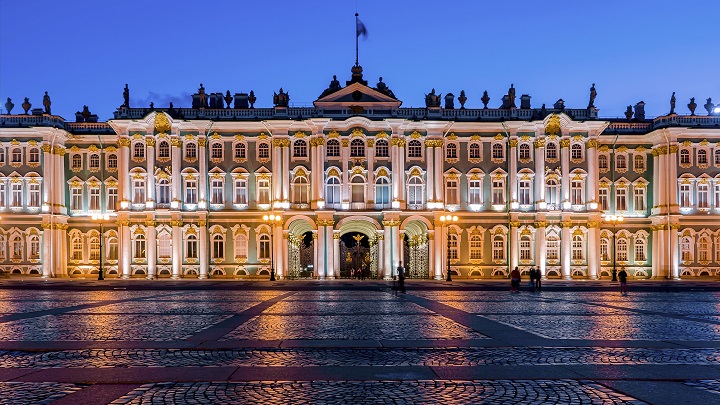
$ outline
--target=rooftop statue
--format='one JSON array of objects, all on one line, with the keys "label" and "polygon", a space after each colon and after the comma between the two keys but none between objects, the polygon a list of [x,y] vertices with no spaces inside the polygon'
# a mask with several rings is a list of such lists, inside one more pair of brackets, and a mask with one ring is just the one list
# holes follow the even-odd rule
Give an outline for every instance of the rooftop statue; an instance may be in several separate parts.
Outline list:
[{"label": "rooftop statue", "polygon": [[49,115],[51,115],[51,101],[47,91],[46,90],[43,99],[43,105],[45,109],[45,113]]},{"label": "rooftop statue", "polygon": [[29,102],[29,98],[27,97],[25,97],[23,102],[22,107],[24,110],[24,114],[27,115],[28,113],[28,112],[32,106],[33,105]]},{"label": "rooftop statue", "polygon": [[288,107],[289,103],[289,93],[285,93],[282,88],[280,88],[279,93],[274,93],[273,100],[274,105],[277,107]]},{"label": "rooftop statue", "polygon": [[708,115],[711,115],[714,107],[714,105],[711,98],[709,98],[706,100],[706,104],[703,106],[706,110]]},{"label": "rooftop statue", "polygon": [[256,101],[256,97],[253,90],[251,90],[249,94],[248,100],[250,104],[250,108],[252,109],[254,108],[254,104]]},{"label": "rooftop statue", "polygon": [[5,104],[5,108],[7,112],[8,115],[10,115],[12,110],[14,106],[14,102],[13,104],[10,97],[9,98],[8,96],[7,101]]},{"label": "rooftop statue", "polygon": [[129,89],[128,84],[125,84],[125,87],[123,91],[123,105],[120,107],[124,107],[129,108]]},{"label": "rooftop statue", "polygon": [[333,79],[330,83],[328,88],[322,92],[322,94],[318,97],[320,98],[333,93],[341,89],[341,85],[339,81],[337,80],[337,76],[333,74]]},{"label": "rooftop statue", "polygon": [[509,104],[509,108],[516,108],[515,100],[516,96],[516,91],[513,84],[512,83],[508,91]]},{"label": "rooftop statue", "polygon": [[592,83],[592,85],[590,89],[590,96],[589,103],[587,108],[590,109],[595,108],[594,103],[597,93],[595,87],[595,83]]},{"label": "rooftop statue", "polygon": [[467,100],[467,98],[464,90],[461,90],[460,96],[458,98],[459,104],[460,102],[461,108],[459,109],[465,109],[465,106],[464,106]]},{"label": "rooftop statue", "polygon": [[233,100],[233,98],[229,90],[227,90],[225,95],[224,99],[227,105],[227,108],[230,108],[230,105]]},{"label": "rooftop statue", "polygon": [[384,94],[393,98],[395,98],[394,94],[383,81],[383,77],[379,77],[379,80],[376,86],[375,90],[376,90]]},{"label": "rooftop statue", "polygon": [[632,118],[633,114],[633,110],[631,105],[628,105],[626,110],[624,114],[625,114],[627,120],[633,119]]},{"label": "rooftop statue", "polygon": [[427,107],[440,107],[441,99],[441,95],[436,95],[435,93],[435,89],[433,88],[430,93],[425,95],[426,108]]},{"label": "rooftop statue", "polygon": [[207,105],[207,96],[205,92],[205,88],[204,88],[202,83],[200,83],[200,86],[198,90],[200,108],[205,108]]},{"label": "rooftop statue", "polygon": [[690,103],[687,105],[691,113],[691,117],[695,115],[695,110],[697,106],[696,102],[695,104],[695,99],[693,96],[690,100]]},{"label": "rooftop statue", "polygon": [[675,113],[674,109],[675,111],[676,101],[675,92],[673,92],[670,101],[670,107],[671,107],[670,111],[668,115],[676,114]]}]

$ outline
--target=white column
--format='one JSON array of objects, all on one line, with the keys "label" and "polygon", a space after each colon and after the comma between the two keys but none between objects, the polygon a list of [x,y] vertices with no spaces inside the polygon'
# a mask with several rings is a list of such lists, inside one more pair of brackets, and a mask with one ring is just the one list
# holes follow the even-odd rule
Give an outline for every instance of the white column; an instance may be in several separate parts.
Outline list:
[{"label": "white column", "polygon": [[570,270],[571,248],[570,221],[562,222],[561,237],[561,267],[562,275],[564,279],[571,279]]},{"label": "white column", "polygon": [[368,147],[366,148],[367,154],[367,168],[368,172],[367,177],[367,184],[366,201],[373,201],[373,204],[367,205],[365,206],[370,209],[374,208],[375,195],[374,182],[375,184],[374,170],[375,170],[374,166],[375,154],[374,143],[371,139],[368,142]]},{"label": "white column", "polygon": [[199,175],[200,177],[198,185],[198,202],[204,202],[205,206],[204,210],[207,210],[208,205],[207,190],[208,188],[207,183],[208,179],[207,156],[207,138],[203,137],[198,138],[199,152],[198,160],[199,164]]},{"label": "white column", "polygon": [[68,260],[68,249],[67,228],[67,224],[63,224],[56,230],[57,234],[57,244],[58,246],[57,251],[60,253],[58,259],[58,266],[56,276],[60,276],[63,277],[68,276],[67,264]]},{"label": "white column", "polygon": [[443,201],[443,205],[445,204],[444,185],[444,161],[445,163],[444,154],[444,149],[442,146],[442,140],[437,140],[433,151],[434,153],[434,176],[432,180],[435,182],[435,201]]},{"label": "white column", "polygon": [[[176,220],[171,221],[172,229],[172,258],[173,256],[172,264],[172,279],[179,279],[181,275],[182,267],[182,253],[183,249],[182,242],[182,221]],[[173,175],[175,174],[173,170]]]},{"label": "white column", "polygon": [[51,146],[48,144],[42,144],[43,156],[43,165],[41,169],[43,178],[45,181],[42,182],[43,192],[43,203],[48,204],[51,211],[55,209],[55,202],[52,196],[52,191],[54,184],[52,180],[52,176],[54,173],[54,169],[56,169],[53,165],[54,160],[51,151]]},{"label": "white column", "polygon": [[317,273],[319,279],[325,279],[327,274],[327,264],[325,259],[327,254],[326,249],[326,226],[324,226],[324,222],[318,221],[317,241],[317,247],[318,259],[317,257],[318,269]]},{"label": "white column", "polygon": [[52,232],[52,224],[48,223],[43,225],[42,264],[42,278],[47,278],[52,277],[53,271],[53,254],[51,254]]},{"label": "white column", "polygon": [[[535,152],[535,186],[534,190],[535,210],[540,209],[538,202],[545,202],[545,171],[544,167],[545,159],[545,139],[541,138],[534,142]],[[544,272],[541,274],[544,276]],[[543,268],[544,270],[544,263]]]},{"label": "white column", "polygon": [[60,207],[65,205],[65,197],[66,183],[64,169],[64,160],[65,150],[63,147],[55,157],[55,163],[56,167],[55,174],[57,185],[58,185],[53,192],[55,199],[56,208],[52,208],[51,212],[67,213],[68,212],[67,208]]},{"label": "white column", "polygon": [[283,155],[282,164],[282,171],[278,174],[281,179],[282,177],[282,200],[287,203],[289,202],[290,188],[290,183],[289,185],[290,177],[290,139],[286,140],[282,149],[282,157]]},{"label": "white column", "polygon": [[324,172],[325,150],[325,145],[324,147],[325,139],[323,138],[317,138],[317,150],[318,158],[315,177],[317,184],[317,195],[316,199],[325,201],[324,194]]},{"label": "white column", "polygon": [[199,279],[204,279],[208,277],[209,260],[208,255],[209,246],[208,245],[208,236],[207,225],[205,220],[200,220],[199,223],[199,254],[200,270]]},{"label": "white column", "polygon": [[546,223],[543,221],[534,223],[536,227],[535,234],[535,245],[536,259],[535,263],[537,268],[540,272],[541,277],[544,279],[546,276],[546,245]]},{"label": "white column", "polygon": [[510,267],[512,271],[518,266],[519,262],[519,246],[518,242],[519,238],[519,222],[512,221],[510,224],[511,227],[510,232]]},{"label": "white column", "polygon": [[598,184],[599,180],[597,162],[597,151],[598,141],[595,139],[591,139],[586,143],[587,147],[588,176],[586,178],[586,193],[587,197],[586,201],[597,203],[598,201]]},{"label": "white column", "polygon": [[148,203],[156,201],[155,192],[155,175],[154,171],[155,163],[155,145],[156,139],[149,137],[146,140],[146,168],[147,172],[146,193],[146,202]]},{"label": "white column", "polygon": [[315,278],[320,278],[322,273],[321,267],[320,254],[320,246],[321,240],[319,235],[321,226],[318,226],[318,229],[312,233],[313,243],[313,255],[314,253],[313,262],[314,267],[313,272]]},{"label": "white column", "polygon": [[339,278],[340,275],[339,272],[341,260],[340,255],[340,233],[335,233],[332,235],[333,239],[333,273],[335,278]]},{"label": "white column", "polygon": [[319,194],[318,190],[319,184],[318,176],[319,158],[317,141],[316,137],[309,140],[310,150],[310,187],[310,200],[312,209],[317,209],[317,201],[319,198]]},{"label": "white column", "polygon": [[667,260],[670,260],[670,265],[671,275],[674,280],[680,280],[679,265],[679,249],[678,242],[679,244],[678,229],[674,226],[670,226],[669,232],[670,236],[670,255]]},{"label": "white column", "polygon": [[[285,278],[286,273],[289,268],[289,260],[288,235],[282,229],[282,225],[279,225],[277,230],[279,235],[278,240],[282,242],[278,244],[278,249],[279,257],[278,261],[279,265],[276,265],[276,276],[279,280]],[[317,236],[317,234],[313,234],[313,238]]]},{"label": "white column", "polygon": [[384,263],[384,253],[383,234],[376,234],[376,242],[378,246],[378,255],[377,259],[378,263],[378,279],[382,279],[384,275],[383,267]]},{"label": "white column", "polygon": [[121,202],[125,201],[129,203],[131,200],[131,194],[130,192],[131,182],[129,174],[129,152],[130,140],[127,138],[122,138],[118,140],[119,149],[118,158],[118,168],[119,172],[118,177],[118,186],[119,198]]},{"label": "white column", "polygon": [[666,156],[666,174],[667,178],[666,185],[668,188],[666,195],[666,204],[668,203],[667,199],[669,199],[670,208],[671,212],[677,213],[679,211],[677,191],[678,184],[677,179],[678,179],[677,172],[678,162],[677,164],[678,149],[678,145],[671,145],[668,153]]},{"label": "white column", "polygon": [[561,184],[561,192],[562,194],[561,203],[568,202],[570,201],[569,170],[569,153],[570,139],[561,139],[561,169],[562,173]]},{"label": "white column", "polygon": [[437,241],[438,234],[436,230],[428,230],[428,258],[429,274],[434,278],[432,279],[441,280],[442,278],[442,271],[439,267],[437,260],[438,255],[436,251]]},{"label": "white column", "polygon": [[[513,134],[509,142],[509,149],[508,153],[509,165],[509,175],[511,199],[510,198],[511,205],[518,202],[517,171],[518,173],[517,164],[517,151],[518,141]],[[514,269],[514,266],[511,267]]]},{"label": "white column", "polygon": [[[132,261],[131,238],[129,225],[129,221],[123,220],[119,226],[120,230],[122,255],[120,261],[122,276],[120,276],[124,279],[130,278],[131,274],[131,259]],[[147,251],[147,244],[146,249]]]},{"label": "white column", "polygon": [[[171,189],[173,201],[182,201],[181,197],[182,193],[181,167],[182,157],[182,140],[178,138],[171,138],[172,152],[172,168],[171,179],[172,185]],[[173,248],[175,248],[174,241],[173,243]],[[177,209],[181,209],[182,205],[181,206]]]},{"label": "white column", "polygon": [[271,162],[272,178],[273,202],[273,207],[275,207],[277,203],[282,200],[282,175],[281,177],[282,169],[282,148],[283,140],[278,139],[274,139],[272,143],[272,158]]},{"label": "white column", "polygon": [[146,246],[147,264],[147,279],[152,279],[156,278],[157,250],[156,230],[155,226],[156,222],[150,219],[146,220],[145,224],[147,228],[147,242]]},{"label": "white column", "polygon": [[426,140],[425,143],[426,148],[425,152],[427,160],[427,170],[426,174],[427,180],[427,197],[426,199],[427,203],[433,203],[436,201],[435,194],[435,179],[434,146],[435,140]]},{"label": "white column", "polygon": [[599,228],[597,224],[588,224],[588,237],[587,242],[588,262],[588,275],[590,279],[598,279],[599,271],[599,257],[600,245]]},{"label": "white column", "polygon": [[341,160],[342,158],[341,167],[342,175],[341,194],[342,195],[341,202],[344,203],[349,203],[351,199],[350,196],[349,169],[349,156],[350,152],[348,146],[349,142],[346,138],[341,141]]},{"label": "white column", "polygon": [[391,246],[392,238],[391,227],[387,225],[390,221],[383,221],[384,237],[383,241],[384,257],[384,269],[383,276],[385,280],[391,279],[394,272],[392,269],[392,260],[394,259],[391,255]]},{"label": "white column", "polygon": [[399,183],[398,198],[401,202],[401,208],[405,210],[406,204],[406,187],[405,164],[406,157],[405,150],[405,139],[400,139],[398,150],[399,172],[397,172]]},{"label": "white column", "polygon": [[662,155],[660,155],[657,149],[653,149],[653,204],[655,207],[659,207],[659,212],[662,212],[663,208],[661,207],[666,207],[666,198],[665,182],[668,181],[664,178],[665,172],[664,163],[664,159]]}]

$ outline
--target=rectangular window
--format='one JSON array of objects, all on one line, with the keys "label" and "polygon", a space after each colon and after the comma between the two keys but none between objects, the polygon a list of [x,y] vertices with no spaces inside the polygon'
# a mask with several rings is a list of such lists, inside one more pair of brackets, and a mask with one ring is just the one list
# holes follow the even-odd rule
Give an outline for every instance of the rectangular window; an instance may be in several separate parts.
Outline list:
[{"label": "rectangular window", "polygon": [[133,181],[133,204],[145,204],[145,183],[144,179],[137,179]]},{"label": "rectangular window", "polygon": [[223,181],[218,179],[211,180],[211,204],[224,204],[224,197],[223,193],[224,189],[223,185]]},{"label": "rectangular window", "polygon": [[716,184],[714,187],[714,206],[716,209],[720,209],[720,184]]},{"label": "rectangular window", "polygon": [[36,208],[40,207],[41,201],[41,189],[40,184],[29,184],[29,199],[28,206]]},{"label": "rectangular window", "polygon": [[170,183],[166,180],[162,180],[158,183],[157,204],[169,204],[171,199],[171,192]]},{"label": "rectangular window", "polygon": [[559,248],[560,244],[559,240],[555,239],[556,238],[552,238],[547,240],[547,254],[546,256],[547,260],[558,260],[559,258]]},{"label": "rectangular window", "polygon": [[520,205],[530,205],[531,203],[530,189],[531,185],[530,181],[526,180],[519,181],[519,194],[518,196]]},{"label": "rectangular window", "polygon": [[703,209],[709,208],[709,188],[708,184],[698,184],[697,189],[697,207]]},{"label": "rectangular window", "polygon": [[234,183],[235,184],[234,193],[234,204],[245,205],[248,203],[247,192],[247,181],[244,179],[236,179]]},{"label": "rectangular window", "polygon": [[636,240],[635,243],[635,252],[634,257],[636,262],[639,261],[646,261],[645,250],[645,243],[641,240]]},{"label": "rectangular window", "polygon": [[520,242],[520,260],[524,260],[527,261],[531,260],[531,248],[530,250],[531,241],[528,239],[522,239]]},{"label": "rectangular window", "polygon": [[6,202],[6,187],[5,183],[0,183],[0,207],[4,207],[7,205]]},{"label": "rectangular window", "polygon": [[469,182],[468,203],[477,205],[482,204],[482,182],[479,180],[470,180]]},{"label": "rectangular window", "polygon": [[645,195],[645,188],[635,187],[634,190],[634,210],[637,211],[644,211],[646,210]]},{"label": "rectangular window", "polygon": [[100,189],[96,187],[89,189],[89,210],[92,211],[99,211],[101,206],[100,203]]},{"label": "rectangular window", "polygon": [[169,236],[158,239],[158,257],[162,259],[169,259],[172,253],[171,244],[171,240]]},{"label": "rectangular window", "polygon": [[691,189],[691,185],[689,184],[681,184],[680,187],[680,206],[684,208],[688,208],[691,206],[690,193]]},{"label": "rectangular window", "polygon": [[577,180],[573,180],[571,183],[571,205],[580,205],[584,204],[583,191],[583,181]]},{"label": "rectangular window", "polygon": [[111,211],[115,211],[117,207],[118,195],[118,189],[115,187],[110,187],[108,188],[107,189],[107,209]]},{"label": "rectangular window", "polygon": [[626,211],[627,209],[627,189],[625,188],[617,188],[616,191],[616,210],[619,211]]},{"label": "rectangular window", "polygon": [[83,209],[83,201],[82,203],[83,192],[81,188],[72,188],[71,190],[70,211],[79,211]]},{"label": "rectangular window", "polygon": [[260,179],[257,183],[258,187],[257,196],[257,204],[270,204],[271,199],[270,196],[270,181],[266,179]]},{"label": "rectangular window", "polygon": [[445,203],[449,205],[454,205],[459,204],[459,195],[458,180],[447,180],[446,184],[445,197]]},{"label": "rectangular window", "polygon": [[504,260],[505,258],[505,249],[504,240],[498,238],[494,240],[493,241],[493,260],[498,261]]},{"label": "rectangular window", "polygon": [[193,180],[186,180],[185,185],[185,204],[197,204],[197,181]]},{"label": "rectangular window", "polygon": [[23,202],[22,195],[22,184],[20,183],[14,183],[12,184],[11,185],[11,206],[14,207],[22,207]]},{"label": "rectangular window", "polygon": [[505,192],[504,181],[499,179],[497,180],[493,180],[492,185],[492,205],[501,205],[505,204],[504,196]]},{"label": "rectangular window", "polygon": [[608,188],[600,188],[599,191],[599,202],[600,210],[605,211],[609,210]]}]

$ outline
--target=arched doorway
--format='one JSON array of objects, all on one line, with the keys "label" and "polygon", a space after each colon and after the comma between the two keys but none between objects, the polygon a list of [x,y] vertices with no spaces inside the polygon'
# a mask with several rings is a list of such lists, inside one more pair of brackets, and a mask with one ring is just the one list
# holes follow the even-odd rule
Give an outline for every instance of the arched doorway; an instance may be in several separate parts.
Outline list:
[{"label": "arched doorway", "polygon": [[287,244],[288,260],[288,269],[286,277],[290,279],[311,278],[315,277],[314,261],[316,240],[313,237],[313,223],[306,217],[300,216],[289,219]]},{"label": "arched doorway", "polygon": [[403,257],[407,279],[408,278],[426,279],[431,278],[429,262],[429,252],[428,227],[425,221],[418,219],[411,219],[404,224]]},{"label": "arched doorway", "polygon": [[367,238],[367,236],[359,232],[348,232],[340,236],[340,278],[355,278],[359,277],[368,278],[377,278],[376,266],[373,270],[373,255],[371,249],[373,242]]}]

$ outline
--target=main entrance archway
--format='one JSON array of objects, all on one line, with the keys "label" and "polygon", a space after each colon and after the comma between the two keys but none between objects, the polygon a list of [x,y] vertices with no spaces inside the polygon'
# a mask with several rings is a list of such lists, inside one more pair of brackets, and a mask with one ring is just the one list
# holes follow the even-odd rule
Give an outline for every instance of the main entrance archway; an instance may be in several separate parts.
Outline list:
[{"label": "main entrance archway", "polygon": [[351,278],[361,275],[367,278],[378,278],[379,258],[378,231],[380,227],[379,223],[371,217],[365,216],[352,216],[342,220],[336,225],[339,232],[339,252],[336,253],[338,261],[336,264],[338,272],[337,275],[341,278]]},{"label": "main entrance archway", "polygon": [[314,269],[314,258],[315,254],[314,250],[315,240],[313,236],[314,225],[307,217],[301,216],[289,219],[287,245],[288,259],[288,270],[287,277],[291,279],[308,278],[314,278],[316,269]]},{"label": "main entrance archway", "polygon": [[425,220],[419,218],[415,219],[410,218],[404,225],[404,231],[403,256],[405,264],[406,277],[411,278],[426,279],[430,278],[429,262],[428,226]]}]

